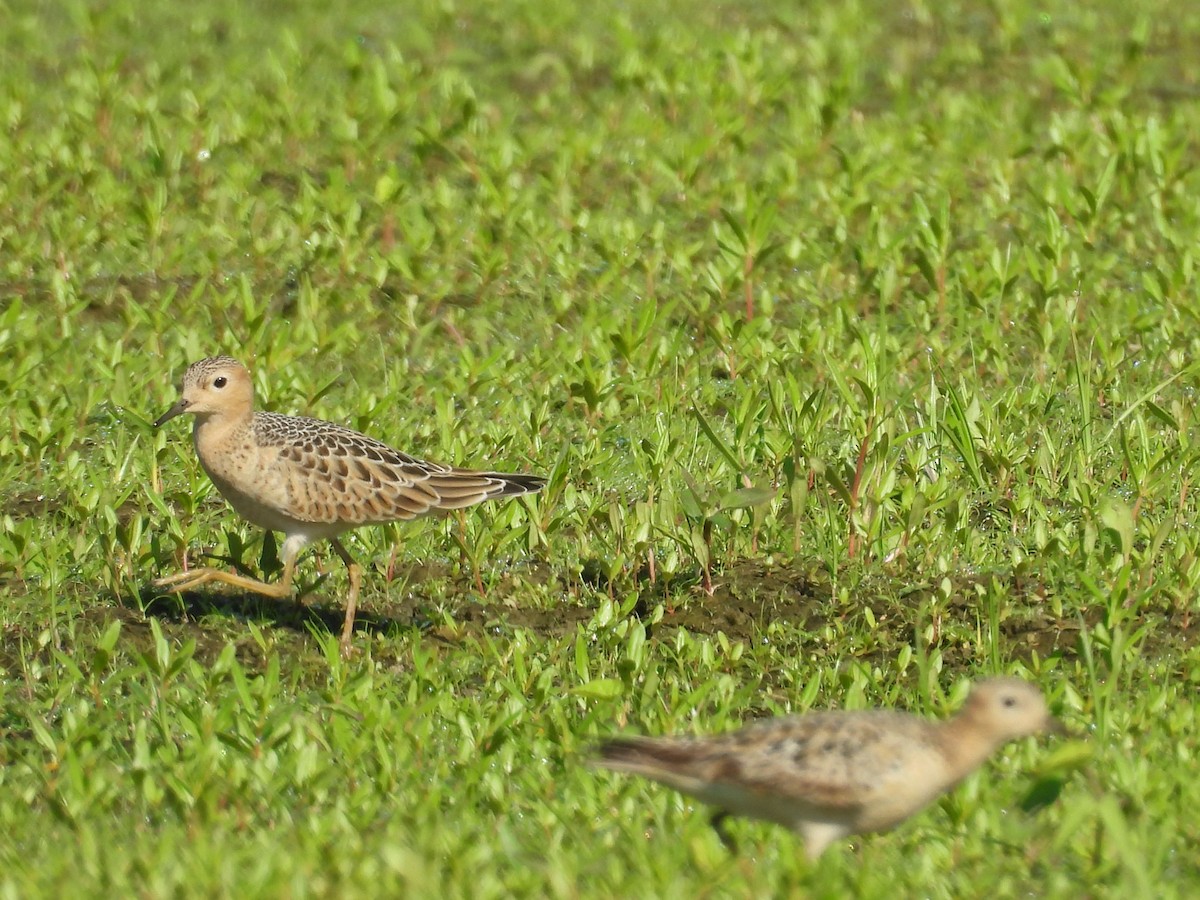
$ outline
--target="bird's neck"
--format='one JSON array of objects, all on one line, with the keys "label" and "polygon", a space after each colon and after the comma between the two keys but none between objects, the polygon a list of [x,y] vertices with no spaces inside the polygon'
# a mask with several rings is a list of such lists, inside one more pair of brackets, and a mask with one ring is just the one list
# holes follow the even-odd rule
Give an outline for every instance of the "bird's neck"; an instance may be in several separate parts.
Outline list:
[{"label": "bird's neck", "polygon": [[200,414],[195,416],[193,428],[193,439],[198,452],[203,457],[206,452],[242,435],[252,424],[252,414],[242,415],[218,414]]},{"label": "bird's neck", "polygon": [[941,723],[938,733],[938,742],[940,750],[946,758],[953,776],[952,783],[956,783],[977,768],[991,756],[1000,742],[986,729],[982,728],[966,713],[961,713]]}]

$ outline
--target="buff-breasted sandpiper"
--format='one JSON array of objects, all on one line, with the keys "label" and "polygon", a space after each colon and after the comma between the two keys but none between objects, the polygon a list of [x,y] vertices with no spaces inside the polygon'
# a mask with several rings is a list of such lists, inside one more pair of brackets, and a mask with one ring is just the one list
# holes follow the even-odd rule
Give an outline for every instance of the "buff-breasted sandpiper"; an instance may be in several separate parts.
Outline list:
[{"label": "buff-breasted sandpiper", "polygon": [[350,585],[341,640],[344,653],[349,647],[362,573],[337,536],[359,526],[413,519],[438,510],[456,510],[491,499],[541,491],[546,479],[531,475],[478,471],[430,463],[394,449],[373,438],[323,420],[255,411],[252,381],[248,369],[232,357],[218,356],[194,362],[184,374],[180,399],[154,423],[155,428],[184,412],[194,416],[193,439],[200,463],[222,495],[241,516],[260,527],[285,534],[280,553],[283,566],[282,579],[272,584],[214,568],[197,568],[156,580],[153,586],[182,592],[213,581],[278,598],[290,597],[296,558],[308,543],[327,538],[348,569]]},{"label": "buff-breasted sandpiper", "polygon": [[699,737],[617,737],[600,744],[594,764],[651,778],[717,807],[713,820],[724,840],[723,819],[729,815],[748,816],[784,825],[802,836],[809,859],[815,859],[833,842],[854,834],[884,831],[912,816],[978,768],[1005,742],[1035,734],[1061,731],[1061,724],[1050,714],[1040,689],[1018,678],[1000,677],[976,681],[962,709],[950,719],[934,720],[892,710],[832,711],[765,720],[724,735]]}]

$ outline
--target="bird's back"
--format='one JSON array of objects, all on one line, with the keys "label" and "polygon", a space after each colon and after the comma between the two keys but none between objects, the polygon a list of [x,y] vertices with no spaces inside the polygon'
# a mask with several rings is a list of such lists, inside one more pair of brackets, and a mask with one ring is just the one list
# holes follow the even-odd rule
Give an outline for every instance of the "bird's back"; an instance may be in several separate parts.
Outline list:
[{"label": "bird's back", "polygon": [[459,509],[489,499],[537,492],[546,482],[538,476],[473,471],[429,462],[398,450],[368,436],[324,420],[259,412],[254,417],[252,432],[264,464],[272,468],[287,489],[286,513],[302,521],[353,526],[412,519],[437,510]]},{"label": "bird's back", "polygon": [[833,712],[768,720],[726,735],[703,738],[618,738],[601,744],[599,765],[647,776],[734,812],[766,818],[797,828],[797,819],[834,818],[860,831],[888,828],[940,794],[946,779],[946,764],[935,739],[937,724],[905,713],[879,711]]}]

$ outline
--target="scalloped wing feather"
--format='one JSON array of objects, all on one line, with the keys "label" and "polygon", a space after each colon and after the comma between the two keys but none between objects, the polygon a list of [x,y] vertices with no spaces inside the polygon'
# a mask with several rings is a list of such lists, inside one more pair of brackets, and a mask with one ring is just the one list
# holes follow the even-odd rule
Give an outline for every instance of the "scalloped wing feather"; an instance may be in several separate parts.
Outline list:
[{"label": "scalloped wing feather", "polygon": [[409,520],[435,511],[465,508],[491,498],[523,494],[541,489],[545,479],[534,476],[472,471],[433,463],[408,455],[370,437],[323,420],[259,412],[253,423],[258,444],[276,448],[290,484],[288,514],[295,516],[303,508],[305,520],[317,523],[344,523],[351,526]]}]

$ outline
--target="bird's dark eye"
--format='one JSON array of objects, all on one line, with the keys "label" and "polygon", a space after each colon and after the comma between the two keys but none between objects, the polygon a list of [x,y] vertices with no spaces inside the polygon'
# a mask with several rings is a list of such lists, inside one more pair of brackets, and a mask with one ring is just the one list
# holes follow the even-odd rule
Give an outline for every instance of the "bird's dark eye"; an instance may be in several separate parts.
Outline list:
[{"label": "bird's dark eye", "polygon": [[215,378],[213,383],[214,387],[219,389],[224,387],[227,383],[227,378],[224,376],[219,376]]},{"label": "bird's dark eye", "polygon": [[1015,697],[1009,696],[1004,698],[1003,703],[1005,707],[1010,708],[1017,706],[1017,701]]}]

